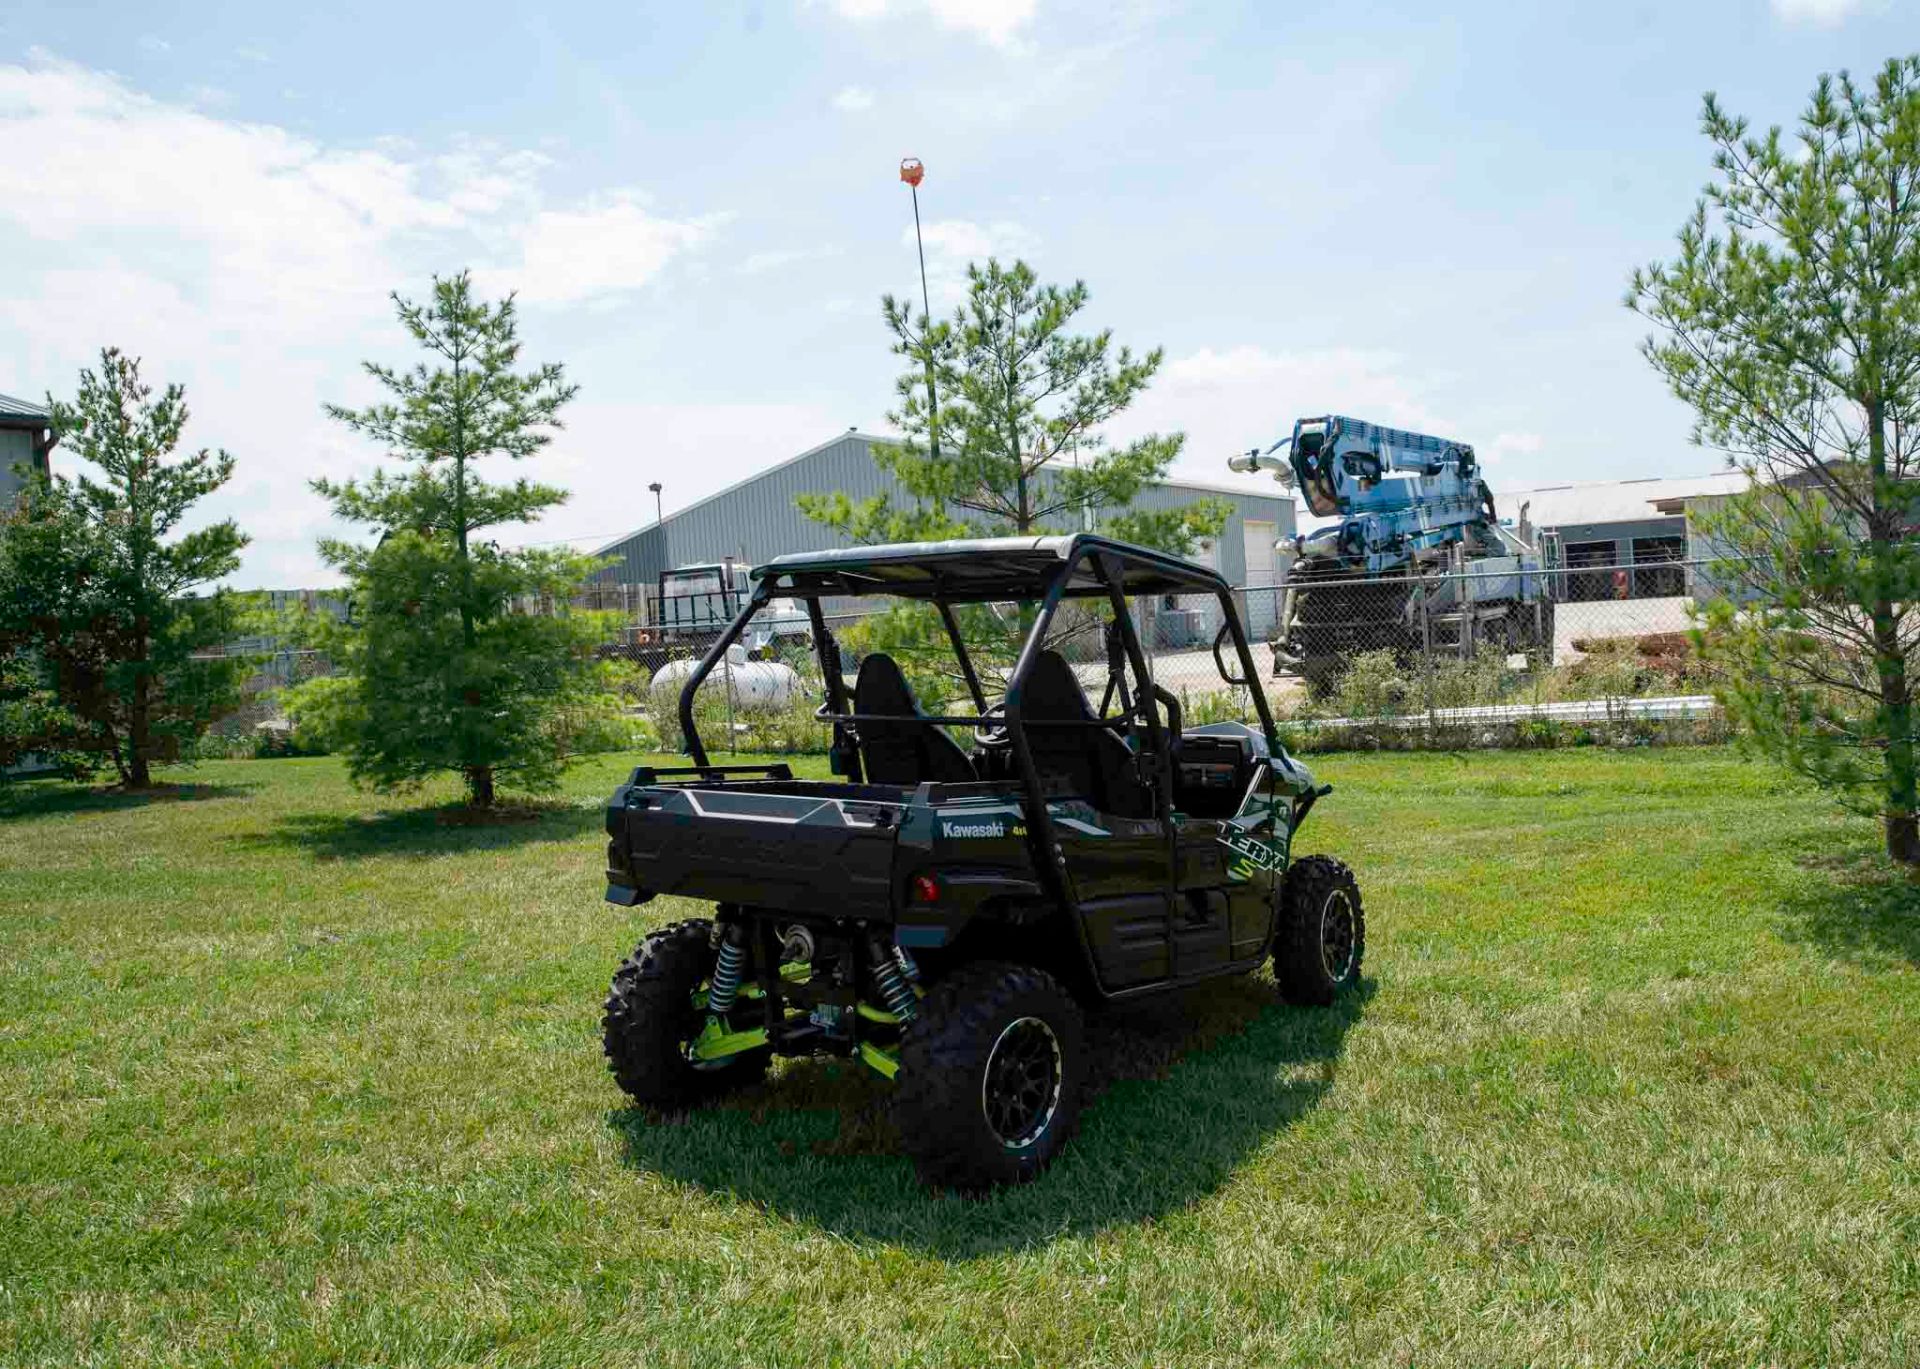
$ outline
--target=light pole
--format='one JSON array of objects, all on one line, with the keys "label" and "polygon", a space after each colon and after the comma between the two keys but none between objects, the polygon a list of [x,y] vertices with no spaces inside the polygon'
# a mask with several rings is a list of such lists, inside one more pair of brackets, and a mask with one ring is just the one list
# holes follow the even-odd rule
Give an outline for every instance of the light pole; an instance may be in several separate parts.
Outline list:
[{"label": "light pole", "polygon": [[656,481],[649,484],[648,488],[656,497],[656,524],[663,522],[662,503],[662,493],[663,487],[661,482]]},{"label": "light pole", "polygon": [[924,165],[918,158],[909,157],[902,160],[899,171],[900,179],[909,185],[912,199],[917,248],[923,297],[923,323],[927,348],[926,359],[927,382],[929,393],[929,434],[931,455],[936,461],[940,454],[937,394],[935,382],[935,369],[930,339],[932,324],[920,219],[917,200],[917,188],[924,177]]}]

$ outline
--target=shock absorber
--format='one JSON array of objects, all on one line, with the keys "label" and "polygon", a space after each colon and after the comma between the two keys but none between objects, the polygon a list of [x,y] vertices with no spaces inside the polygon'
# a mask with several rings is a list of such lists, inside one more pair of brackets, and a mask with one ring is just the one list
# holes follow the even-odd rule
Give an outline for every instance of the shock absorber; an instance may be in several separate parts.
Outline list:
[{"label": "shock absorber", "polygon": [[724,926],[708,994],[708,1012],[714,1017],[724,1017],[733,1007],[741,980],[746,957],[744,928],[739,923],[729,923]]},{"label": "shock absorber", "polygon": [[877,990],[887,1011],[891,1013],[902,1023],[911,1022],[917,1015],[917,1000],[902,971],[901,965],[890,947],[877,935],[872,942],[872,973]]}]

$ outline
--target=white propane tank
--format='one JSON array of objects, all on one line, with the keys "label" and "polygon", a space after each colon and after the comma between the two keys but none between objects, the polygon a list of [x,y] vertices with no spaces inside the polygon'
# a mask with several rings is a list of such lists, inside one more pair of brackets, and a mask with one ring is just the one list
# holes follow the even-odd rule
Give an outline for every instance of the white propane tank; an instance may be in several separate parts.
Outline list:
[{"label": "white propane tank", "polygon": [[[750,660],[745,648],[737,644],[728,648],[726,661],[716,666],[703,685],[702,692],[719,691],[730,683],[733,707],[744,710],[776,710],[784,707],[800,694],[801,686],[797,672],[783,662]],[[683,658],[666,663],[654,676],[649,687],[651,699],[656,707],[672,704],[699,663],[696,658]]]}]

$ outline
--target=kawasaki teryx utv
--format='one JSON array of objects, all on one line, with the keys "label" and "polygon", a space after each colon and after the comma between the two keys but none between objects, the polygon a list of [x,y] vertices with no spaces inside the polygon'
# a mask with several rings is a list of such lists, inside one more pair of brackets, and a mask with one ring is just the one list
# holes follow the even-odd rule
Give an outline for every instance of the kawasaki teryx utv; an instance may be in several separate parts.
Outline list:
[{"label": "kawasaki teryx utv", "polygon": [[[608,901],[630,907],[662,894],[713,901],[714,918],[678,922],[648,936],[614,976],[604,1018],[605,1051],[620,1086],[642,1104],[676,1109],[760,1078],[773,1054],[855,1057],[895,1082],[899,1128],[924,1181],[966,1189],[1031,1178],[1051,1160],[1075,1128],[1086,1070],[1079,1004],[1122,999],[1258,968],[1270,956],[1282,994],[1296,1004],[1325,1004],[1359,977],[1365,935],[1360,891],[1347,867],[1324,855],[1289,861],[1290,842],[1325,787],[1280,747],[1229,589],[1211,569],[1090,534],[856,548],[781,557],[755,571],[752,599],[687,681],[678,704],[691,766],[636,769],[608,804]],[[817,716],[832,727],[832,781],[795,780],[787,766],[713,766],[695,726],[696,692],[757,614],[778,597],[806,607],[826,696]],[[1183,727],[1179,700],[1153,681],[1130,607],[1135,599],[1196,592],[1210,597],[1223,620],[1212,651],[1224,685],[1244,686],[1259,722]],[[967,695],[972,711],[922,710],[900,666],[886,654],[866,655],[849,690],[822,603],[878,597],[928,604],[952,649],[953,695]],[[1027,628],[999,698],[963,638],[961,618]],[[1105,644],[1105,686],[1098,710],[1055,645],[1077,625]],[[971,729],[971,751],[948,731]]]}]

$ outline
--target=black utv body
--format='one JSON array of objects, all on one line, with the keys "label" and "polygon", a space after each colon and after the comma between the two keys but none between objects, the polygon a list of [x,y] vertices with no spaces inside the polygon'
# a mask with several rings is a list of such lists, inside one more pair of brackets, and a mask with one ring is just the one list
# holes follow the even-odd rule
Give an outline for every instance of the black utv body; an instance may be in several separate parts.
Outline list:
[{"label": "black utv body", "polygon": [[[926,1181],[970,1189],[1033,1177],[1073,1132],[1084,1078],[1079,1007],[1258,968],[1270,957],[1286,998],[1321,1005],[1359,977],[1365,928],[1359,888],[1343,864],[1321,855],[1290,861],[1291,839],[1325,788],[1280,746],[1229,588],[1217,573],[1181,559],[1088,534],[856,548],[782,557],[755,570],[752,599],[685,684],[679,707],[691,765],[636,769],[608,805],[608,901],[629,907],[666,894],[713,902],[714,918],[676,923],[646,938],[615,975],[604,1018],[606,1055],[620,1084],[640,1103],[674,1109],[760,1076],[773,1053],[856,1056],[896,1083],[900,1131]],[[759,611],[778,597],[807,606],[832,736],[832,781],[796,780],[786,766],[710,765],[694,719],[697,693]],[[1179,701],[1153,680],[1130,606],[1137,597],[1198,593],[1217,601],[1222,622],[1212,652],[1224,687],[1244,687],[1258,722],[1183,727]],[[850,686],[822,603],[877,597],[923,602],[943,626],[968,712],[923,711],[898,663],[882,653],[865,656]],[[986,605],[1027,631],[998,691],[963,641],[961,617]],[[1054,644],[1067,617],[1104,635],[1107,683],[1097,709]],[[949,729],[972,729],[973,746],[963,749]]]}]

